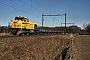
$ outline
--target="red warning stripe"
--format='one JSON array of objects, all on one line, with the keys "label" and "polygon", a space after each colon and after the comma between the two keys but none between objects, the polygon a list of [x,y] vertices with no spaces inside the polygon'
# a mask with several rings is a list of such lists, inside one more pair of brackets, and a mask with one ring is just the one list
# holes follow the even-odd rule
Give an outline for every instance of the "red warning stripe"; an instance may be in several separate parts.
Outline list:
[{"label": "red warning stripe", "polygon": [[21,24],[30,24],[28,22],[24,22]]}]

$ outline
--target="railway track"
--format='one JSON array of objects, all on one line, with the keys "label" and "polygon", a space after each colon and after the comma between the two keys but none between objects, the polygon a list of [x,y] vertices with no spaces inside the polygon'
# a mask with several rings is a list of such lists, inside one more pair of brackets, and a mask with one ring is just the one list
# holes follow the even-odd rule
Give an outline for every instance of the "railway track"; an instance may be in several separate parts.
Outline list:
[{"label": "railway track", "polygon": [[20,37],[49,37],[53,36],[51,37],[57,36],[59,36],[55,34],[53,35],[21,35],[23,36],[15,35],[16,36],[12,35],[6,35],[0,36],[0,38],[9,38]]}]

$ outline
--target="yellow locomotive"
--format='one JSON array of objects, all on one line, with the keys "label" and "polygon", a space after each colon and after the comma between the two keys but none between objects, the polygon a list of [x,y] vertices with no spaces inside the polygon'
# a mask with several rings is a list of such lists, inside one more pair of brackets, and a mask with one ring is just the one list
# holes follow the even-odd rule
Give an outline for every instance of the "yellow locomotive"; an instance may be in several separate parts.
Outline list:
[{"label": "yellow locomotive", "polygon": [[9,25],[9,31],[8,29],[9,33],[10,33],[14,35],[18,35],[27,34],[33,34],[37,33],[38,29],[37,31],[37,24],[33,22],[29,22],[29,21],[28,17],[18,16],[17,15],[13,21],[12,19]]}]

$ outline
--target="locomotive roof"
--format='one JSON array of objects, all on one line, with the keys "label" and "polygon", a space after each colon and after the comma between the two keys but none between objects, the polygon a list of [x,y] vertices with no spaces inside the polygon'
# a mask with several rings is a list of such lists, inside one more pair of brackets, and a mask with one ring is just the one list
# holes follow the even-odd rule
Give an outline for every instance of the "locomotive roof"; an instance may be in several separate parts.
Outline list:
[{"label": "locomotive roof", "polygon": [[14,17],[17,18],[24,18],[24,19],[29,17],[19,16]]}]

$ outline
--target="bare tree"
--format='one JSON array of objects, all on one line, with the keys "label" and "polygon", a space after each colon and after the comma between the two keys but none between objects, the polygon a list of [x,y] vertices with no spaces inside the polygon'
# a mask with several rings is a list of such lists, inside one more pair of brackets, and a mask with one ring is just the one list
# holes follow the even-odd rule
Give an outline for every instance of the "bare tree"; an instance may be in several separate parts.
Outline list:
[{"label": "bare tree", "polygon": [[88,26],[85,27],[86,33],[87,31],[90,36],[90,23],[86,25]]}]

